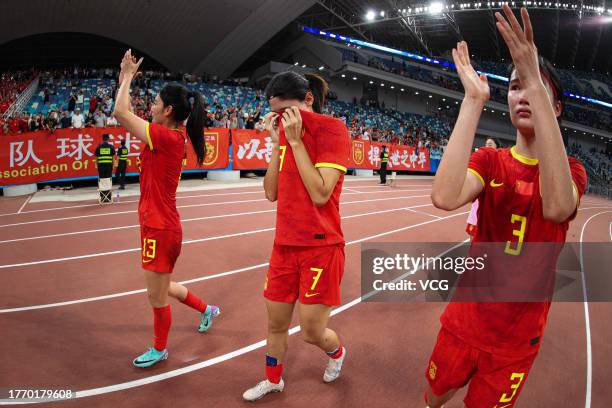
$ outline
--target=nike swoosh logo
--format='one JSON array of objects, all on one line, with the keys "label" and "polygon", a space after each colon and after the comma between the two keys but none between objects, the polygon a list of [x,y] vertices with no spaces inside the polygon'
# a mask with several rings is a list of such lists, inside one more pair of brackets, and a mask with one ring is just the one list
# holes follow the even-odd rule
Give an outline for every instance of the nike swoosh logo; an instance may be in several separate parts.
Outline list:
[{"label": "nike swoosh logo", "polygon": [[502,406],[497,406],[497,405],[493,408],[506,408],[511,406],[513,404],[509,404]]},{"label": "nike swoosh logo", "polygon": [[320,294],[319,293],[307,293],[306,292],[305,297],[308,298],[315,296]]},{"label": "nike swoosh logo", "polygon": [[148,263],[153,261],[153,259],[149,259],[151,260],[142,260],[142,263]]},{"label": "nike swoosh logo", "polygon": [[[502,183],[495,183],[495,179],[491,180],[490,185],[492,187],[499,187],[503,185],[503,181]],[[501,408],[503,408],[502,406]]]}]

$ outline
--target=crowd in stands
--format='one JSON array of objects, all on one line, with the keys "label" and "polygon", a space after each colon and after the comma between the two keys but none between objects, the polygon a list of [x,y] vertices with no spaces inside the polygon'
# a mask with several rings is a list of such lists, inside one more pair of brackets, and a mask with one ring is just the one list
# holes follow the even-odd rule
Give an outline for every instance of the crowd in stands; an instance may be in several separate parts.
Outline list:
[{"label": "crowd in stands", "polygon": [[[370,56],[366,59],[353,50],[336,47],[343,54],[343,59],[367,65],[387,72],[448,89],[452,91],[463,92],[462,85],[457,77],[406,63],[405,59],[393,57],[389,59],[375,56]],[[558,70],[566,91],[570,91],[585,96],[590,96],[608,101],[612,99],[612,80],[600,74],[593,72],[580,72],[580,75],[585,77],[578,80],[574,72],[563,70]],[[581,123],[600,129],[610,131],[612,127],[612,119],[609,112],[601,109],[596,111],[586,107],[584,109],[566,103],[565,118],[570,121]],[[491,93],[491,100],[507,105],[507,88],[506,84],[489,81]],[[494,62],[484,61],[477,63],[478,69],[499,75],[507,76],[508,65]],[[602,83],[602,87],[593,87],[590,80],[597,79]],[[607,86],[609,93],[605,90],[603,86]]]},{"label": "crowd in stands", "polygon": [[584,165],[588,176],[589,186],[592,192],[605,195],[612,199],[612,151],[600,149],[593,147],[587,150],[580,143],[572,142],[567,149],[568,154],[580,160]]},{"label": "crowd in stands", "polygon": [[8,71],[0,73],[0,115],[4,114],[10,106],[14,103],[17,98],[28,86],[37,73],[31,69],[26,71]]}]

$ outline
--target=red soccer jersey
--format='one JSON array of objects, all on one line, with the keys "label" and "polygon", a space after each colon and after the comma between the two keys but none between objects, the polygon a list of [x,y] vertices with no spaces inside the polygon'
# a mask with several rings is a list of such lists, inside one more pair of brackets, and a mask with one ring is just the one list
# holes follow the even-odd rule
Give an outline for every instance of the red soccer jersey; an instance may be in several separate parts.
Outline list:
[{"label": "red soccer jersey", "polygon": [[[575,217],[576,213],[563,223],[556,223],[544,219],[540,193],[538,160],[519,155],[513,148],[506,149],[481,148],[471,156],[467,170],[478,176],[484,187],[478,198],[479,202],[477,234],[472,243],[484,242],[505,243],[508,256],[519,255],[519,242],[565,242],[569,221]],[[511,356],[520,356],[537,352],[545,326],[550,302],[450,302],[441,318],[442,325],[465,342],[488,352]],[[571,175],[580,198],[586,187],[586,173],[582,164],[576,159],[568,157]]]},{"label": "red soccer jersey", "polygon": [[[279,134],[280,156],[277,200],[277,214],[275,244],[280,245],[305,246],[318,246],[345,243],[340,221],[339,204],[344,175],[341,175],[328,202],[320,208],[313,203],[302,180],[291,149],[281,125]],[[323,167],[337,168],[346,174],[350,153],[350,140],[346,126],[342,121],[328,116],[301,110],[304,144],[312,163],[318,168]]]},{"label": "red soccer jersey", "polygon": [[139,222],[141,226],[164,230],[181,230],[180,218],[176,206],[176,192],[180,178],[182,163],[185,154],[186,140],[182,131],[177,129],[170,129],[154,123],[147,123],[147,144],[139,156],[141,169],[140,180]]}]

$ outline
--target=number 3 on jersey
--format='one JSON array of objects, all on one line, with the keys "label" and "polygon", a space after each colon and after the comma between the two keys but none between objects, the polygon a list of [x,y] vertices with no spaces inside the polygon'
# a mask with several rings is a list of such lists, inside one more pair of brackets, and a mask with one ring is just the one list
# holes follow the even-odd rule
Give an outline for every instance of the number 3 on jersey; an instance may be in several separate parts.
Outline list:
[{"label": "number 3 on jersey", "polygon": [[[518,240],[514,242],[512,241],[506,241],[505,253],[516,256],[520,254],[524,240],[524,236],[526,228],[527,218],[523,216],[512,214],[511,219],[511,224],[515,224],[516,222],[520,222],[518,229],[514,229],[512,232],[513,236],[518,237]],[[513,243],[517,243],[515,247],[511,247]]]}]

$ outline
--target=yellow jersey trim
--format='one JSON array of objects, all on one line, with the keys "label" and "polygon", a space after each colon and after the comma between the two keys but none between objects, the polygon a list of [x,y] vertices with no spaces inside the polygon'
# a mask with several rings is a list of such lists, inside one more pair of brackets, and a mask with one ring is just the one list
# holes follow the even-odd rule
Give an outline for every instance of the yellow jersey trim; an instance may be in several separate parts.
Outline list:
[{"label": "yellow jersey trim", "polygon": [[348,172],[347,171],[347,168],[338,164],[325,162],[315,163],[315,168],[323,168],[321,167],[328,168],[333,168],[341,171],[344,173]]},{"label": "yellow jersey trim", "polygon": [[471,168],[468,168],[467,171],[473,174],[478,177],[478,178],[481,182],[484,188],[486,185],[486,184],[482,176],[475,170]]},{"label": "yellow jersey trim", "polygon": [[539,161],[538,159],[530,158],[522,155],[517,152],[516,151],[516,146],[512,146],[510,150],[511,152],[512,157],[519,161],[520,162],[527,165],[536,165],[540,162]]},{"label": "yellow jersey trim", "polygon": [[146,132],[147,142],[150,149],[153,150],[152,139],[151,141],[150,132],[150,124],[148,121],[146,124]]}]

